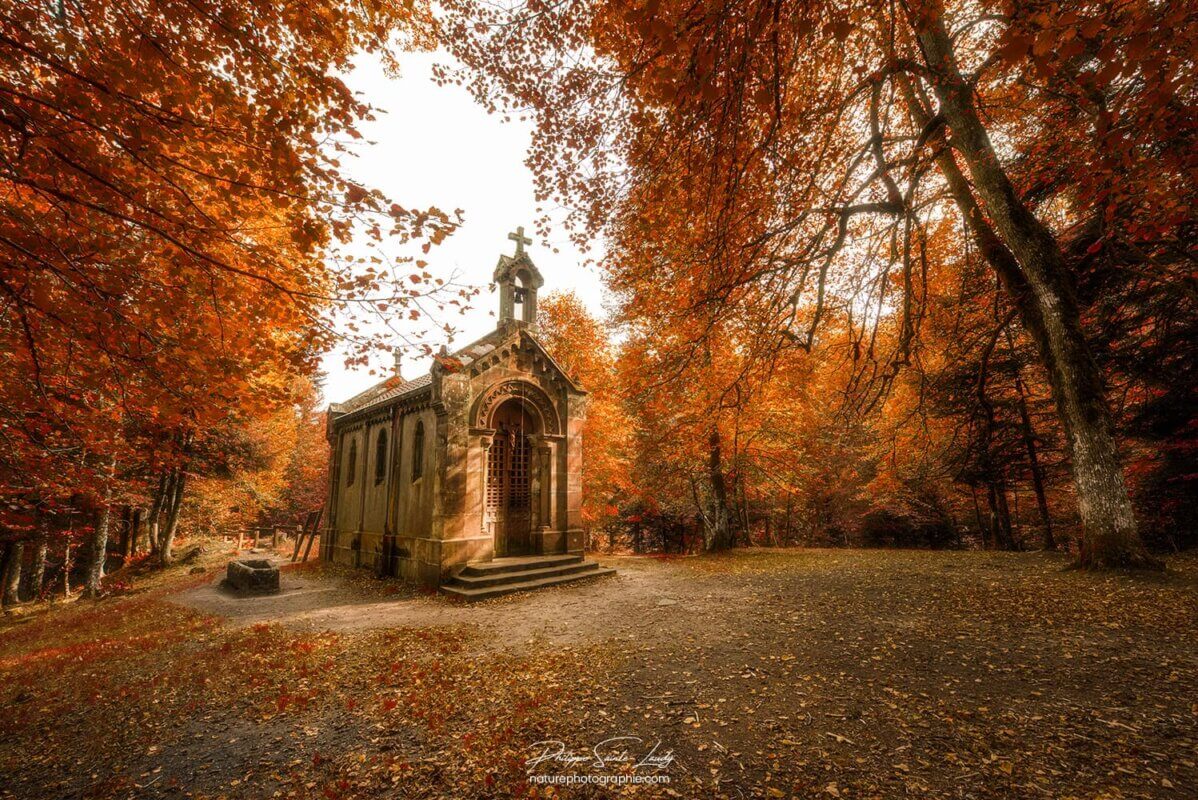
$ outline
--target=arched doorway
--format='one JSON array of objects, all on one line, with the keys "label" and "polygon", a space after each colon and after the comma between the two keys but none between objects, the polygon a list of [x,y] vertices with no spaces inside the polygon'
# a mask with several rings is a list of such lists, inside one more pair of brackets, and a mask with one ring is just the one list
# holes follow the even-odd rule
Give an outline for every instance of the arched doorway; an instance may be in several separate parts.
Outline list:
[{"label": "arched doorway", "polygon": [[492,415],[489,427],[495,431],[487,454],[486,513],[494,538],[496,556],[522,555],[531,552],[533,473],[534,466],[532,437],[539,432],[536,418],[517,397],[499,404]]}]

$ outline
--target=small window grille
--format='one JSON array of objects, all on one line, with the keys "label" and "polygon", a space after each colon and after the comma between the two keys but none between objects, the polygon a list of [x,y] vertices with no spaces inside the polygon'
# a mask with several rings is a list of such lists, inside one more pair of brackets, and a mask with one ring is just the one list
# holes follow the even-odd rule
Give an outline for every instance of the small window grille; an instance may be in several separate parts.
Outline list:
[{"label": "small window grille", "polygon": [[375,485],[380,485],[385,481],[387,472],[387,464],[388,442],[387,431],[383,428],[379,433],[376,443],[375,462],[375,472],[374,479]]},{"label": "small window grille", "polygon": [[412,455],[413,459],[411,472],[413,481],[420,479],[422,475],[424,456],[424,428],[423,421],[418,421],[416,425],[413,440],[413,446]]},{"label": "small window grille", "polygon": [[356,438],[350,440],[348,453],[346,461],[346,486],[352,486],[355,480],[356,474],[357,448]]}]

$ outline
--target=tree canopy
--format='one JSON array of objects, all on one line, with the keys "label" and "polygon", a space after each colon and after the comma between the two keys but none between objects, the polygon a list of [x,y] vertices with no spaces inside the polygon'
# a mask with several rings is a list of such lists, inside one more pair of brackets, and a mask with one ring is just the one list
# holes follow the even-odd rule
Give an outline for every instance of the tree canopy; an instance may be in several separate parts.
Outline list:
[{"label": "tree canopy", "polygon": [[[359,51],[395,52],[432,46],[435,26],[426,4],[300,2],[268,7],[238,0],[202,4],[168,1],[132,6],[102,2],[7,4],[0,14],[0,483],[4,496],[0,524],[22,536],[44,524],[55,508],[105,509],[115,501],[156,493],[155,507],[172,505],[162,494],[202,461],[223,464],[229,435],[311,399],[304,389],[333,338],[334,313],[352,319],[380,312],[418,318],[450,291],[417,263],[388,263],[349,244],[384,240],[435,245],[457,225],[457,213],[409,209],[346,177],[342,163],[373,109],[366,99],[353,95],[339,77]],[[359,355],[374,342],[362,334]]]},{"label": "tree canopy", "polygon": [[[769,385],[790,354],[840,351],[833,363],[848,377],[841,405],[849,418],[888,406],[898,384],[937,367],[927,330],[939,305],[993,310],[989,334],[956,357],[983,365],[978,401],[986,417],[985,371],[999,342],[1018,351],[1033,373],[1019,377],[1051,398],[1082,524],[1082,563],[1121,565],[1147,564],[1124,476],[1126,441],[1121,450],[1105,349],[1120,349],[1098,320],[1127,314],[1155,328],[1192,320],[1193,132],[1193,11],[1184,3],[944,3],[781,2],[484,4],[463,0],[449,4],[448,41],[467,68],[443,77],[467,83],[483,102],[535,116],[538,132],[530,158],[542,193],[572,208],[580,237],[604,234],[611,247],[604,266],[621,301],[620,318],[674,365],[709,365],[703,407],[718,414],[732,393]],[[994,424],[982,421],[983,463],[993,461]],[[1174,390],[1141,372],[1130,381],[1148,392]],[[677,366],[675,389],[695,394],[696,381]],[[1110,281],[1101,298],[1083,292],[1093,279]],[[921,390],[915,410],[926,414],[929,396]]]}]

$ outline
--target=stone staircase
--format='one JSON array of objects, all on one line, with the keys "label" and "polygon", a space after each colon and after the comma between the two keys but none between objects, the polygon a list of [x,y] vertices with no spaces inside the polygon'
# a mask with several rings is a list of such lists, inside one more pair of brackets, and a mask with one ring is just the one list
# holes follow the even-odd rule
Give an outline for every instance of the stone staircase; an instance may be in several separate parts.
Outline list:
[{"label": "stone staircase", "polygon": [[469,601],[488,599],[511,593],[567,584],[597,577],[615,574],[615,569],[601,567],[598,563],[586,560],[581,555],[561,554],[557,555],[498,558],[492,561],[469,564],[454,578],[440,587],[440,591],[447,595]]}]

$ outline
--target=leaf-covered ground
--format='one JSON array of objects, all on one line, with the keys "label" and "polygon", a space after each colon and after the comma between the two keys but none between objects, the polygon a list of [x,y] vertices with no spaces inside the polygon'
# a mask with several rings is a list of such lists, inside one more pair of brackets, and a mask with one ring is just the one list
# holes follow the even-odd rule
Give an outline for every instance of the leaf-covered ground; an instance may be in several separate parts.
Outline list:
[{"label": "leaf-covered ground", "polygon": [[[1040,555],[866,551],[759,551],[688,559],[601,559],[621,569],[615,578],[470,606],[311,566],[285,576],[286,593],[267,604],[220,604],[204,576],[182,570],[142,583],[129,595],[23,614],[0,629],[0,797],[455,798],[535,796],[943,798],[1198,797],[1198,559],[1175,558],[1165,576],[1097,575],[1063,570],[1064,560]],[[666,775],[670,784],[554,786],[529,783],[527,760],[559,740],[567,753],[581,753],[616,735],[644,740],[603,745],[604,766],[546,760],[534,772],[601,776]],[[633,765],[660,741],[661,770]],[[610,758],[625,748],[632,762]]]}]

